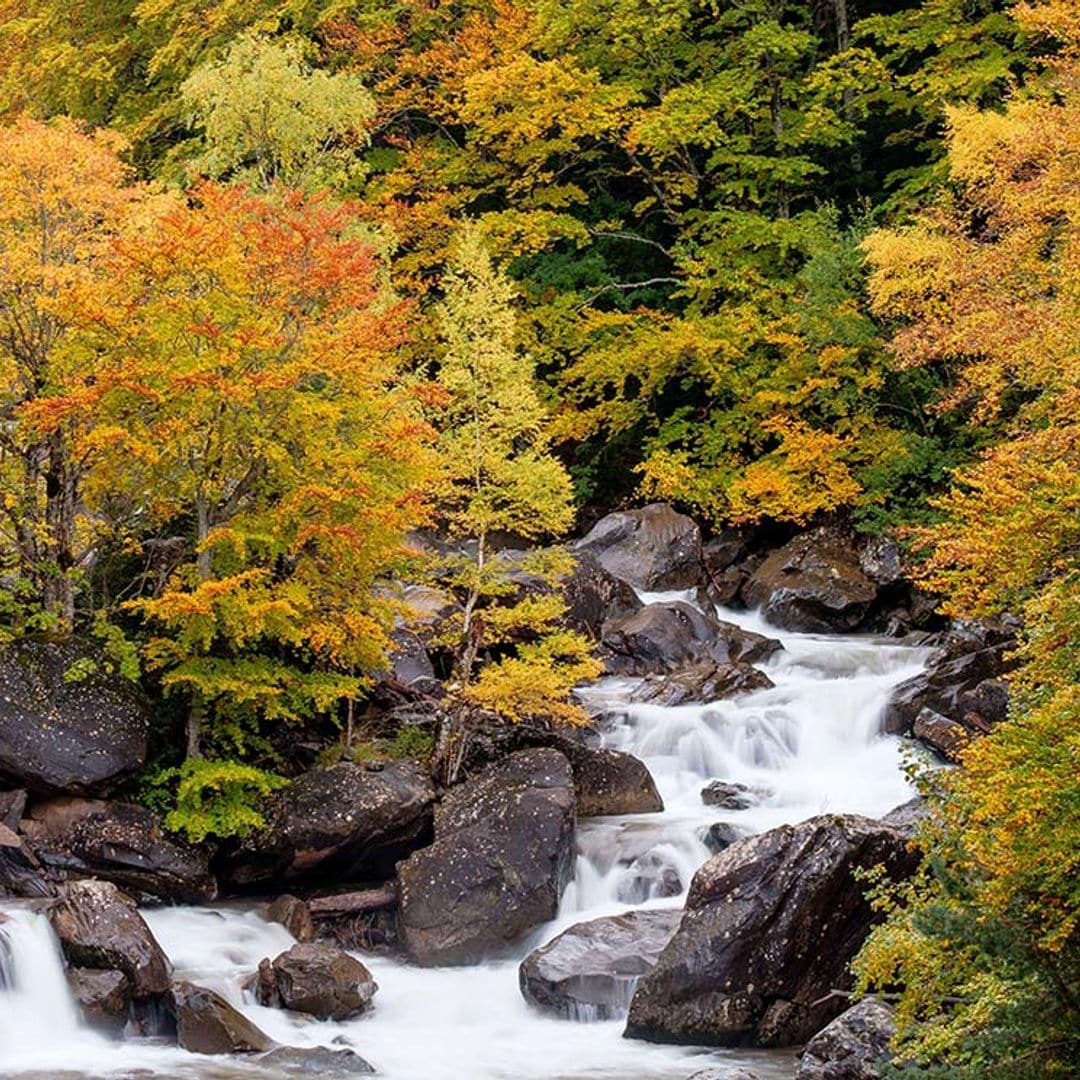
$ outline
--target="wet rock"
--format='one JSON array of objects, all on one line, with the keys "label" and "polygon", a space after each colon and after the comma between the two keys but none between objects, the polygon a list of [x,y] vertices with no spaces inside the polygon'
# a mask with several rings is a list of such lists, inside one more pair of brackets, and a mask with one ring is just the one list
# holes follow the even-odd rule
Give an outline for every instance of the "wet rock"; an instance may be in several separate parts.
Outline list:
[{"label": "wet rock", "polygon": [[63,797],[36,803],[22,827],[46,865],[72,875],[86,875],[113,882],[140,899],[198,903],[215,897],[217,889],[205,852],[164,833],[153,812],[135,804],[79,798]]},{"label": "wet rock", "polygon": [[740,694],[773,687],[774,683],[766,674],[746,663],[718,663],[709,660],[693,664],[669,674],[647,676],[631,696],[633,701],[668,706],[699,703],[706,704]]},{"label": "wet rock", "polygon": [[612,513],[600,520],[586,536],[574,545],[576,550],[590,552],[607,572],[642,590],[657,591],[694,588],[705,583],[700,531],[692,519],[678,513],[666,504],[652,504],[638,510]]},{"label": "wet rock", "polygon": [[758,1075],[740,1067],[724,1067],[712,1067],[693,1073],[687,1080],[758,1080]]},{"label": "wet rock", "polygon": [[528,956],[519,967],[519,984],[526,1000],[547,1012],[574,1019],[603,1020],[624,1015],[639,977],[651,968],[676,929],[681,912],[674,911],[637,911],[576,924]]},{"label": "wet rock", "polygon": [[264,1006],[282,1008],[311,1015],[319,1019],[341,1021],[357,1016],[368,1009],[377,990],[377,985],[366,967],[341,949],[322,943],[299,943],[273,960],[263,959],[255,983],[255,999]]},{"label": "wet rock", "polygon": [[881,819],[883,823],[895,829],[908,839],[914,837],[922,821],[929,817],[931,812],[930,805],[922,796],[917,796],[894,808]]},{"label": "wet rock", "polygon": [[810,1040],[799,1063],[795,1080],[879,1080],[891,1057],[889,1044],[896,1031],[891,1009],[877,1000],[865,999],[845,1011]]},{"label": "wet rock", "polygon": [[[106,662],[96,647],[76,639],[26,640],[10,645],[0,656],[0,775],[37,794],[102,792],[143,765],[146,759],[149,719],[146,706],[132,683],[118,675],[108,674]],[[72,680],[71,672],[84,667],[88,674]]]},{"label": "wet rock", "polygon": [[69,883],[61,891],[61,898],[47,913],[67,959],[72,966],[120,970],[130,982],[132,997],[139,1000],[162,994],[170,988],[169,964],[163,951],[140,914],[134,901],[109,882],[88,880]]},{"label": "wet rock", "polygon": [[287,1076],[318,1076],[341,1077],[372,1074],[376,1070],[366,1061],[349,1048],[336,1049],[325,1047],[279,1047],[257,1057],[256,1061],[262,1067],[282,1072]]},{"label": "wet rock", "polygon": [[762,661],[781,648],[780,642],[742,629],[734,624],[715,620],[688,604],[677,602],[647,605],[639,612],[614,624],[603,640],[603,654],[607,668],[613,674],[644,675],[674,672],[692,665],[707,663],[722,664],[741,662],[751,664]]},{"label": "wet rock", "polygon": [[903,550],[895,539],[886,535],[879,535],[865,541],[858,558],[859,567],[868,578],[879,586],[896,585],[904,579],[904,561]]},{"label": "wet rock", "polygon": [[[991,622],[957,624],[942,648],[933,655],[924,671],[899,685],[894,691],[883,717],[884,730],[896,734],[910,734],[924,710],[957,724],[971,735],[983,734],[1007,717],[1008,691],[1004,678],[1015,665],[1009,654],[1015,643],[1012,627]],[[924,724],[924,729],[931,733],[936,733]],[[936,732],[945,731],[939,724]],[[945,738],[946,745],[953,740]]]},{"label": "wet rock", "polygon": [[936,712],[928,707],[924,707],[918,714],[912,727],[912,735],[936,751],[947,760],[955,762],[959,760],[960,753],[970,741],[970,733],[963,725]]},{"label": "wet rock", "polygon": [[4,825],[0,823],[0,896],[7,895],[26,898],[45,897],[55,895],[55,884],[23,838]]},{"label": "wet rock", "polygon": [[172,1009],[176,1019],[178,1044],[189,1052],[213,1055],[241,1053],[260,1053],[273,1049],[274,1041],[243,1016],[219,994],[212,990],[184,981],[178,981],[172,984],[170,997]]},{"label": "wet rock", "polygon": [[842,632],[856,630],[863,624],[878,595],[878,585],[860,567],[860,555],[853,538],[831,528],[820,528],[798,536],[767,557],[742,589],[742,598],[750,607],[759,607],[770,622],[784,629],[800,632]]},{"label": "wet rock", "polygon": [[27,792],[21,789],[12,791],[0,791],[0,824],[5,826],[14,832],[18,831],[27,801]]},{"label": "wet rock", "polygon": [[640,855],[627,867],[625,875],[620,881],[616,890],[617,900],[629,904],[638,904],[651,899],[678,896],[683,890],[683,883],[676,868],[655,849]]},{"label": "wet rock", "polygon": [[315,937],[315,928],[312,913],[307,903],[291,895],[283,895],[274,900],[266,910],[265,917],[267,921],[280,924],[300,943],[312,941]]},{"label": "wet rock", "polygon": [[572,876],[576,798],[567,757],[552,749],[519,751],[448,792],[437,814],[435,843],[399,864],[401,936],[412,959],[424,965],[473,963],[556,914],[560,895]]},{"label": "wet rock", "polygon": [[395,863],[426,842],[430,835],[435,792],[428,776],[415,762],[399,760],[376,772],[348,762],[309,772],[269,798],[265,814],[269,826],[252,834],[223,854],[218,867],[222,880],[237,888],[297,881],[332,881],[337,884],[353,881],[379,880],[392,876]]},{"label": "wet rock", "polygon": [[850,986],[849,964],[868,933],[875,916],[864,894],[866,886],[854,874],[881,863],[894,881],[913,872],[918,860],[902,835],[888,825],[855,816],[824,816],[742,840],[708,861],[694,876],[681,925],[651,971],[641,979],[631,1005],[626,1034],[655,1041],[731,1045],[787,1046],[804,1042],[837,1015],[842,1006],[831,990]]},{"label": "wet rock", "polygon": [[579,551],[576,555],[575,568],[562,584],[567,611],[563,618],[566,625],[585,634],[593,640],[600,640],[612,624],[637,612],[644,606],[633,588],[628,582],[608,572],[589,551]]},{"label": "wet rock", "polygon": [[68,983],[86,1022],[93,1027],[118,1035],[127,1021],[131,999],[128,978],[123,972],[113,969],[70,968],[66,973]]},{"label": "wet rock", "polygon": [[770,794],[762,789],[753,789],[743,783],[715,780],[706,785],[701,792],[702,802],[707,805],[730,810],[744,810],[757,804],[763,796]]},{"label": "wet rock", "polygon": [[728,822],[716,822],[701,831],[700,838],[711,853],[716,854],[727,849],[744,835]]},{"label": "wet rock", "polygon": [[579,748],[567,754],[571,762],[575,786],[577,815],[583,817],[661,812],[663,803],[652,777],[644,763],[629,753],[606,749]]},{"label": "wet rock", "polygon": [[419,634],[407,628],[397,628],[390,635],[391,647],[388,655],[389,669],[381,676],[396,685],[413,692],[438,695],[442,692],[442,685],[436,677],[435,669],[424,642]]}]

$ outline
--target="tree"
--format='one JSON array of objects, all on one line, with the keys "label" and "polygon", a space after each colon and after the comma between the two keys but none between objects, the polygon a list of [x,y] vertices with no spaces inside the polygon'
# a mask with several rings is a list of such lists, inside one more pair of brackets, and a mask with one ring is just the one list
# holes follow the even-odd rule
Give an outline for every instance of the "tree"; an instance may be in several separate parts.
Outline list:
[{"label": "tree", "polygon": [[[460,621],[450,632],[458,637],[459,662],[457,677],[463,696],[513,720],[527,718],[576,721],[581,712],[566,702],[574,683],[599,675],[599,666],[588,657],[589,645],[580,635],[557,628],[565,606],[557,591],[521,597],[515,575],[530,574],[551,586],[569,567],[565,559],[552,554],[494,553],[490,544],[497,531],[530,540],[563,533],[573,521],[572,488],[564,467],[548,452],[547,417],[537,390],[532,362],[518,347],[512,285],[493,265],[475,224],[460,233],[438,313],[442,344],[436,381],[446,398],[439,412],[441,458],[444,471],[435,492],[436,512],[450,536],[474,544],[471,554],[443,560],[437,569],[440,579],[460,593],[464,604]],[[510,648],[511,652],[483,668],[474,681],[480,651]]]},{"label": "tree", "polygon": [[901,985],[898,1052],[925,1065],[925,1076],[1029,1078],[1074,1075],[1080,1049],[1080,640],[1080,483],[1080,322],[1080,24],[1073,4],[1018,5],[1016,17],[1032,34],[1053,34],[1061,48],[1050,66],[1052,94],[1015,95],[1003,113],[967,109],[950,112],[949,161],[957,193],[944,196],[908,228],[873,235],[867,245],[874,268],[870,286],[877,310],[904,323],[894,342],[904,364],[946,364],[959,371],[950,400],[998,424],[1001,440],[974,465],[956,474],[956,487],[937,503],[945,521],[917,535],[930,549],[925,580],[946,595],[951,613],[970,616],[1012,610],[1024,617],[1008,720],[963,753],[963,768],[945,778],[936,816],[921,838],[927,853],[923,875],[898,894],[880,898],[889,919],[871,937],[857,964],[863,988]]},{"label": "tree", "polygon": [[367,142],[367,126],[375,113],[373,100],[354,75],[313,70],[306,62],[298,40],[269,40],[248,34],[235,39],[221,58],[201,64],[181,85],[180,96],[194,123],[202,129],[207,148],[191,165],[205,175],[253,181],[265,188],[278,181],[299,188],[346,184],[356,168],[355,149]]},{"label": "tree", "polygon": [[112,275],[108,265],[113,243],[128,232],[152,200],[149,190],[134,184],[118,155],[124,142],[111,131],[88,134],[68,120],[47,124],[25,119],[0,131],[0,410],[1,560],[15,577],[14,595],[24,594],[58,628],[70,630],[75,622],[79,578],[93,564],[106,523],[95,511],[91,488],[113,439],[102,404],[123,374],[109,350],[110,317],[132,301],[127,281]]}]

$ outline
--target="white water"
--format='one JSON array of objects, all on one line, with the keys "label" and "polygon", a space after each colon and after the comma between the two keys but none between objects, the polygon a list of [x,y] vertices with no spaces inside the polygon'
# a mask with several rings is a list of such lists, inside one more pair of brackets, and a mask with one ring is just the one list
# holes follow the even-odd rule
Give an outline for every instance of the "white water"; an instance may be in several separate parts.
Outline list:
[{"label": "white water", "polygon": [[[576,921],[625,910],[633,888],[641,895],[661,867],[685,890],[695,869],[709,855],[698,834],[714,822],[725,821],[747,834],[824,812],[884,813],[911,796],[901,768],[900,741],[878,734],[878,718],[893,686],[919,671],[927,652],[882,640],[780,634],[786,648],[764,665],[776,687],[709,706],[664,707],[627,704],[633,682],[610,680],[588,691],[592,703],[608,705],[618,718],[605,735],[606,745],[633,752],[649,765],[666,805],[660,814],[597,819],[580,823],[576,877],[564,896],[559,917],[522,944],[520,956]],[[547,1018],[526,1006],[517,988],[517,958],[464,969],[419,970],[383,956],[362,956],[380,986],[372,1015],[347,1023],[315,1022],[246,1001],[240,985],[262,959],[288,948],[292,940],[284,929],[240,908],[147,910],[146,917],[180,976],[219,990],[277,1041],[292,1045],[348,1045],[374,1064],[386,1080],[681,1080],[705,1065],[746,1064],[763,1080],[791,1078],[791,1056],[660,1047],[621,1038],[622,1022],[578,1023]],[[199,1057],[144,1041],[110,1042],[80,1026],[65,983],[59,954],[43,916],[8,910],[9,961],[0,963],[12,986],[0,989],[0,1077],[143,1076],[216,1080],[277,1075],[237,1061]],[[742,783],[766,793],[747,810],[727,811],[703,806],[699,791],[710,778]],[[756,615],[720,613],[744,627],[777,636]],[[647,899],[649,907],[681,907],[682,895]],[[691,598],[650,594],[646,600]]]}]

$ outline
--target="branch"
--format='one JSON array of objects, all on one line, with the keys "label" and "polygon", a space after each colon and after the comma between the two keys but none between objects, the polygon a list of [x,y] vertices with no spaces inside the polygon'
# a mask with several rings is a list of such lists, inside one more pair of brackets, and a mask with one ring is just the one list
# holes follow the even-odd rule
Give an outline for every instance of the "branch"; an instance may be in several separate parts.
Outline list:
[{"label": "branch", "polygon": [[589,306],[603,294],[611,290],[630,291],[659,284],[682,284],[682,278],[666,276],[649,278],[643,281],[626,283],[612,283],[604,286],[581,304],[578,308],[579,312]]},{"label": "branch", "polygon": [[624,240],[639,243],[650,246],[660,251],[669,259],[673,258],[671,251],[657,241],[639,235],[635,233],[618,230],[601,230],[589,228],[588,233],[595,238],[608,238]]}]

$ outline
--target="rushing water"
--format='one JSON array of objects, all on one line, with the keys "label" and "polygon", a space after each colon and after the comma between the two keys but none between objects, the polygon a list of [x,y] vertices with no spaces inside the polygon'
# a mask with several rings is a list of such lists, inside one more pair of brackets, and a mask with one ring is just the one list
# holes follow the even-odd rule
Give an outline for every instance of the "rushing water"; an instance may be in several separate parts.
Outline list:
[{"label": "rushing water", "polygon": [[[659,814],[596,819],[579,824],[576,876],[564,897],[558,918],[523,942],[519,957],[469,968],[421,970],[384,956],[362,956],[380,986],[372,1014],[347,1023],[319,1022],[251,1003],[240,988],[262,957],[277,955],[293,942],[284,929],[243,908],[158,908],[144,913],[179,976],[219,990],[272,1037],[285,1044],[349,1046],[373,1063],[386,1080],[681,1080],[705,1065],[744,1064],[764,1080],[792,1077],[792,1057],[782,1054],[661,1047],[621,1038],[622,1021],[579,1023],[545,1017],[526,1006],[517,987],[517,962],[526,952],[575,922],[637,906],[678,907],[695,868],[709,856],[700,835],[712,824],[722,821],[747,834],[824,812],[884,813],[911,795],[901,768],[901,743],[878,732],[879,717],[893,686],[921,670],[926,651],[879,639],[780,634],[786,648],[764,665],[775,687],[707,706],[663,707],[628,703],[634,682],[610,680],[588,690],[590,701],[611,711],[605,744],[634,753],[648,764],[666,805]],[[110,1041],[82,1027],[66,986],[60,954],[43,915],[11,907],[0,930],[0,1076],[40,1080],[63,1077],[149,1077],[214,1080],[278,1075],[239,1060],[202,1058],[146,1040]],[[746,784],[758,798],[747,810],[727,811],[703,805],[699,791],[710,778]],[[723,614],[746,628],[776,635],[755,614]]]}]

